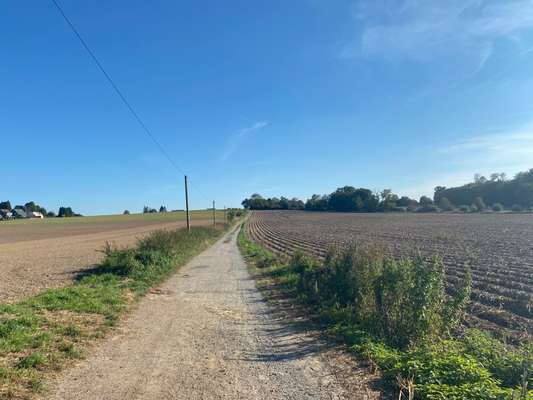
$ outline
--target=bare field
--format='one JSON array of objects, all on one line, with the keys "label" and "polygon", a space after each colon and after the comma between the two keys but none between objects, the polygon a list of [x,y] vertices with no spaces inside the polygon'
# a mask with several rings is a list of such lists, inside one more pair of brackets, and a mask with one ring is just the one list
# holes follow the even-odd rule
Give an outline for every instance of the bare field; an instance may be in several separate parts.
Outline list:
[{"label": "bare field", "polygon": [[473,277],[473,287],[467,324],[481,328],[520,341],[531,337],[533,329],[533,214],[376,214],[324,213],[289,211],[255,211],[247,224],[247,230],[252,237],[276,252],[287,254],[300,250],[322,258],[330,247],[345,247],[355,243],[379,245],[395,256],[412,255],[416,250],[427,256],[436,254],[443,257],[450,291],[464,276],[464,264],[470,265]]},{"label": "bare field", "polygon": [[[137,228],[168,223],[185,222],[185,212],[169,212],[165,213],[139,214],[82,217],[70,218],[29,219],[0,222],[0,244],[54,238],[66,236],[81,235],[106,232],[120,229]],[[212,211],[191,211],[191,221],[212,220]],[[217,218],[220,222],[223,217],[223,212],[217,210]]]},{"label": "bare field", "polygon": [[[158,229],[173,229],[185,227],[185,214],[181,212],[160,214],[89,217],[62,219],[25,220],[0,223],[0,303],[16,301],[38,293],[44,289],[63,286],[71,283],[76,274],[92,266],[101,260],[102,255],[100,251],[107,241],[121,247],[133,245],[138,238]],[[212,213],[208,211],[196,211],[192,213],[191,221],[193,225],[207,225],[212,223]],[[223,213],[217,212],[218,221],[222,221]]]}]

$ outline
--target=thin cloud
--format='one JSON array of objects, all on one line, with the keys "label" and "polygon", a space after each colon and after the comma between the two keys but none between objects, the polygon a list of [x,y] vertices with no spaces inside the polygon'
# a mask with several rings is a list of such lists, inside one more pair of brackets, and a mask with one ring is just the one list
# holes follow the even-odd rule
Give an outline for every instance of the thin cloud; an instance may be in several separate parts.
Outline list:
[{"label": "thin cloud", "polygon": [[221,157],[221,161],[225,161],[230,158],[242,143],[245,137],[254,132],[263,129],[269,125],[269,121],[259,121],[251,126],[241,129],[230,136],[224,152]]},{"label": "thin cloud", "polygon": [[355,41],[346,45],[341,52],[341,57],[373,57],[387,59],[403,59],[418,62],[438,62],[441,57],[450,57],[467,65],[472,72],[478,72],[492,56],[496,41],[506,39],[515,43],[520,43],[522,35],[533,28],[533,2],[529,0],[517,0],[493,3],[481,0],[449,0],[445,1],[435,0],[431,1],[409,0],[400,1],[382,0],[361,0],[353,6],[353,15],[361,29],[360,34]]},{"label": "thin cloud", "polygon": [[457,186],[472,182],[475,172],[487,176],[495,172],[505,172],[510,178],[518,172],[528,170],[533,167],[533,123],[516,130],[504,130],[494,133],[477,135],[450,143],[435,149],[432,157],[435,163],[441,165],[441,169],[448,172],[438,172],[430,176],[425,177],[419,181],[399,187],[397,192],[415,197],[423,195],[432,195],[435,186],[439,185],[448,186]]},{"label": "thin cloud", "polygon": [[533,128],[529,129],[526,129],[515,132],[504,132],[477,136],[453,143],[440,149],[441,153],[449,155],[463,155],[466,153],[475,152],[491,159],[495,157],[506,160],[511,159],[517,160],[516,157],[522,155],[521,161],[533,160]]}]

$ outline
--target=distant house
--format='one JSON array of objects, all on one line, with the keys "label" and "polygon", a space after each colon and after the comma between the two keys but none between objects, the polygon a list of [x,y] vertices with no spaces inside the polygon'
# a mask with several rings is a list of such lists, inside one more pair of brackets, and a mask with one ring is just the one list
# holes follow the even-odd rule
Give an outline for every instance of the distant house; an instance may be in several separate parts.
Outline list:
[{"label": "distant house", "polygon": [[0,209],[0,220],[5,219],[3,220],[7,220],[13,218],[13,215],[11,211],[7,209]]},{"label": "distant house", "polygon": [[27,214],[26,214],[25,210],[18,208],[16,208],[12,210],[13,217],[19,219],[23,218],[27,218]]},{"label": "distant house", "polygon": [[26,214],[27,218],[36,218],[43,219],[44,217],[44,216],[41,212],[29,211]]}]

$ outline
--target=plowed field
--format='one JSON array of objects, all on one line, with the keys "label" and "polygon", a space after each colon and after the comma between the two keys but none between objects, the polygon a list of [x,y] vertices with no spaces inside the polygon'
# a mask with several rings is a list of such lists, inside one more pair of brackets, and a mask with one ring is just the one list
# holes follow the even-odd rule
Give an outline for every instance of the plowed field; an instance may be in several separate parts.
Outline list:
[{"label": "plowed field", "polygon": [[465,263],[471,267],[473,278],[473,289],[466,324],[508,337],[515,342],[531,339],[533,329],[533,214],[377,214],[323,213],[288,211],[255,211],[249,220],[246,228],[251,237],[277,253],[290,254],[298,249],[320,258],[325,255],[329,247],[346,247],[354,243],[378,245],[397,257],[413,254],[418,251],[427,256],[440,255],[444,260],[449,291],[463,278]]}]

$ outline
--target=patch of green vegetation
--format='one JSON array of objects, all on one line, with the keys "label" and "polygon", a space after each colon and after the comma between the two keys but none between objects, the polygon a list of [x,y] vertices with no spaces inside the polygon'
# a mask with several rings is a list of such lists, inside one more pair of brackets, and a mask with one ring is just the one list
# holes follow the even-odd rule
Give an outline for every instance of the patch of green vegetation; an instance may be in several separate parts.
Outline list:
[{"label": "patch of green vegetation", "polygon": [[328,325],[333,333],[344,340],[356,354],[381,370],[385,382],[390,389],[401,393],[400,398],[427,399],[475,399],[484,400],[533,398],[533,347],[529,342],[520,348],[511,347],[477,330],[469,329],[461,335],[452,335],[453,330],[460,321],[469,290],[469,281],[451,298],[445,297],[442,264],[437,258],[429,261],[418,258],[395,261],[378,253],[354,248],[342,253],[331,253],[323,263],[299,254],[288,260],[281,259],[247,238],[242,229],[238,238],[239,247],[246,258],[254,264],[260,277],[274,281],[283,292],[295,295],[304,306],[309,307]]},{"label": "patch of green vegetation", "polygon": [[118,249],[108,245],[105,249],[105,257],[101,264],[81,276],[75,284],[69,287],[51,289],[18,304],[0,306],[0,399],[29,398],[32,392],[42,389],[42,376],[47,370],[59,368],[66,360],[81,357],[83,343],[115,323],[131,302],[143,295],[153,286],[161,282],[195,255],[206,248],[224,233],[222,229],[195,227],[189,232],[185,230],[169,231],[158,231],[139,241],[137,247],[129,249]]}]

